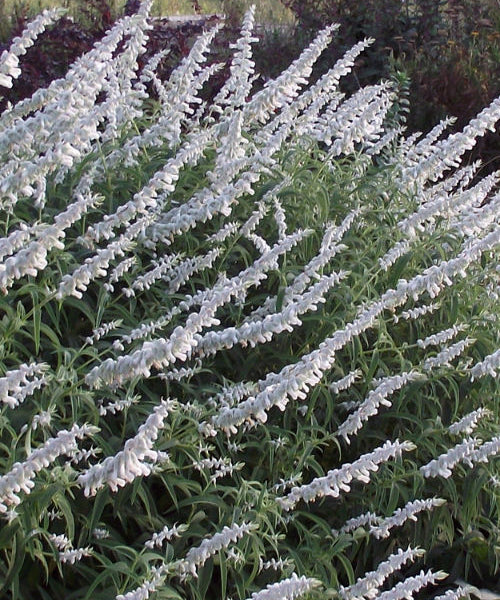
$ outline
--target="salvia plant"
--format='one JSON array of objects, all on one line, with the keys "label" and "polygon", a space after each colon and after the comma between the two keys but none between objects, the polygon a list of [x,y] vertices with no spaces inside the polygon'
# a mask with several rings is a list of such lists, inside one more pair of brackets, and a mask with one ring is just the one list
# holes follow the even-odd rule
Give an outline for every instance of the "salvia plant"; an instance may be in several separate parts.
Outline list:
[{"label": "salvia plant", "polygon": [[[202,87],[223,66],[209,62],[209,50],[218,28],[204,32],[166,82],[155,74],[165,52],[138,67],[148,39],[150,2],[144,1],[135,15],[124,17],[60,79],[0,114],[1,299],[0,454],[0,586],[10,597],[139,600],[154,598],[290,599],[294,598],[399,599],[419,594],[459,600],[468,590],[455,584],[499,575],[499,391],[500,197],[497,173],[482,178],[480,164],[464,161],[468,150],[500,119],[500,98],[487,107],[460,132],[446,137],[447,120],[425,135],[406,135],[395,83],[382,82],[345,97],[341,83],[372,40],[360,41],[328,71],[310,81],[314,64],[335,37],[336,26],[325,28],[282,74],[255,92],[253,8],[245,15],[223,86],[209,103]],[[20,74],[17,57],[60,12],[43,13],[0,57],[0,84],[8,88]]]}]

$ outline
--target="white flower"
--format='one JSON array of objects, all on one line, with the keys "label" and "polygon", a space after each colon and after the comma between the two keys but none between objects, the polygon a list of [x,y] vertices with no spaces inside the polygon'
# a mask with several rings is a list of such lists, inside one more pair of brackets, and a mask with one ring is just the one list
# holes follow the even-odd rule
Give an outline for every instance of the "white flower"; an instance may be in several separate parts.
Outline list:
[{"label": "white flower", "polygon": [[181,381],[190,378],[200,371],[202,367],[202,360],[197,360],[194,367],[190,367],[182,368],[178,369],[174,368],[169,369],[167,372],[159,373],[158,376],[161,379],[165,381]]},{"label": "white flower", "polygon": [[134,255],[130,257],[125,259],[118,263],[112,270],[108,280],[104,285],[104,289],[112,293],[114,289],[113,283],[117,282],[137,263],[137,259]]},{"label": "white flower", "polygon": [[110,533],[108,529],[104,528],[94,528],[92,532],[92,535],[98,540],[106,539],[110,537]]},{"label": "white flower", "polygon": [[27,275],[36,276],[39,271],[44,269],[48,264],[46,259],[47,255],[47,250],[40,242],[33,242],[26,248],[21,250],[13,256],[6,259],[0,266],[0,289],[7,294],[7,289],[12,286],[15,280]]},{"label": "white flower", "polygon": [[87,384],[93,387],[100,387],[103,383],[114,384],[123,383],[138,375],[149,377],[153,366],[157,368],[164,368],[177,361],[186,361],[197,344],[196,334],[204,328],[219,323],[215,316],[218,308],[266,278],[266,272],[275,267],[279,256],[292,248],[312,232],[310,230],[300,231],[291,234],[284,240],[275,244],[266,254],[258,258],[252,265],[230,280],[222,283],[205,292],[206,300],[199,311],[191,313],[183,326],[176,326],[169,339],[160,338],[143,344],[141,348],[130,355],[121,356],[117,359],[107,359],[88,373],[85,378]]},{"label": "white flower", "polygon": [[163,279],[168,283],[168,293],[172,294],[178,291],[182,285],[188,281],[192,275],[199,272],[212,267],[214,262],[220,256],[222,249],[216,248],[203,255],[198,256],[184,260],[182,263],[168,271],[163,275]]},{"label": "white flower", "polygon": [[482,361],[476,364],[470,369],[471,381],[489,375],[495,379],[498,375],[498,371],[500,370],[500,347],[499,349],[490,355],[489,355]]},{"label": "white flower", "polygon": [[362,426],[364,421],[377,414],[380,404],[390,407],[393,403],[387,398],[389,397],[408,383],[425,379],[425,376],[415,371],[410,372],[405,372],[397,375],[386,377],[377,382],[376,388],[370,392],[366,398],[352,414],[347,417],[347,418],[337,430],[337,434],[343,436],[346,442],[350,444],[350,437],[356,434]]},{"label": "white flower", "polygon": [[446,452],[442,454],[436,459],[434,459],[419,469],[425,478],[435,477],[440,476],[444,478],[449,478],[452,474],[452,470],[459,462],[463,461],[470,464],[470,457],[476,449],[476,446],[480,444],[481,440],[474,438],[467,438]]},{"label": "white flower", "polygon": [[37,430],[39,426],[44,429],[49,427],[51,423],[53,413],[56,411],[55,406],[51,406],[48,410],[43,410],[38,413],[34,416],[32,420],[31,427],[33,431]]},{"label": "white flower", "polygon": [[[481,204],[496,184],[497,175],[492,175],[484,178],[475,186],[469,189],[463,189],[463,183],[468,182],[468,178],[471,168],[461,170],[455,175],[441,183],[437,184],[424,192],[425,201],[420,206],[417,211],[398,223],[398,227],[412,240],[417,237],[416,231],[423,232],[427,230],[431,231],[440,217],[449,219],[463,212],[467,212],[470,208]],[[450,193],[452,186],[462,179],[463,180],[458,192]]]},{"label": "white flower", "polygon": [[465,585],[467,586],[460,586],[455,590],[447,590],[444,594],[434,597],[434,600],[460,600],[463,598],[470,598],[470,594],[474,592],[474,587]]},{"label": "white flower", "polygon": [[[404,155],[405,163],[411,163],[415,164],[432,149],[432,145],[437,141],[444,131],[456,122],[456,117],[448,117],[443,119],[435,126],[417,143],[411,143],[410,139],[406,140],[407,144],[403,143],[404,149]],[[415,135],[417,140],[421,135],[418,131]]]},{"label": "white flower", "polygon": [[71,541],[63,534],[56,535],[54,534],[48,534],[49,539],[58,551],[63,551],[72,547]]},{"label": "white flower", "polygon": [[416,319],[426,314],[429,314],[436,311],[441,306],[437,303],[428,303],[430,304],[425,304],[419,307],[402,312],[401,315],[394,315],[393,319],[396,324],[401,318],[405,320]]},{"label": "white flower", "polygon": [[121,325],[123,321],[122,319],[118,319],[105,324],[102,326],[93,330],[91,336],[86,338],[85,341],[88,344],[92,345],[110,332],[117,328]]},{"label": "white flower", "polygon": [[329,471],[326,476],[315,478],[311,483],[293,488],[286,496],[277,498],[276,501],[283,510],[290,511],[301,500],[308,502],[314,501],[318,498],[325,496],[339,497],[341,490],[348,493],[351,489],[349,485],[350,481],[357,480],[367,484],[370,480],[370,472],[377,471],[380,464],[394,458],[401,456],[402,452],[415,449],[414,445],[408,441],[401,442],[397,440],[394,442],[388,441],[383,445],[373,451],[362,456],[352,463],[345,463],[342,467]]},{"label": "white flower", "polygon": [[467,338],[447,347],[442,350],[434,357],[427,358],[424,362],[423,367],[423,371],[430,371],[438,368],[442,366],[449,366],[450,362],[461,354],[471,345],[476,341],[472,338]]},{"label": "white flower", "polygon": [[180,171],[188,162],[194,164],[202,155],[213,135],[211,130],[188,138],[173,157],[169,159],[163,167],[154,174],[146,186],[134,195],[133,199],[122,205],[113,213],[105,216],[103,220],[88,229],[83,239],[88,243],[97,242],[103,239],[110,239],[114,234],[114,230],[121,225],[129,225],[134,218],[154,209],[158,212],[165,202],[167,198],[175,189],[175,185],[179,177]]},{"label": "white flower", "polygon": [[164,565],[157,567],[152,567],[151,569],[152,577],[144,582],[143,584],[134,590],[129,592],[124,595],[120,594],[116,596],[115,600],[148,600],[150,596],[165,579],[165,573],[166,569]]},{"label": "white flower", "polygon": [[448,427],[448,431],[453,435],[458,435],[462,433],[470,435],[477,426],[479,420],[485,417],[491,416],[492,414],[490,410],[482,407],[478,409],[467,414],[458,421],[452,424]]},{"label": "white flower", "polygon": [[[340,58],[330,70],[326,72],[323,76],[288,105],[284,107],[278,115],[270,124],[271,130],[276,129],[283,122],[294,122],[294,127],[298,136],[310,134],[318,119],[318,115],[325,105],[330,105],[323,115],[331,108],[333,112],[344,95],[338,93],[338,87],[340,79],[350,73],[359,55],[375,41],[371,39],[366,39],[357,43]],[[266,138],[266,131],[260,131],[257,139]]]},{"label": "white flower", "polygon": [[226,107],[237,108],[243,105],[250,94],[255,63],[251,58],[252,56],[251,44],[259,39],[252,36],[255,19],[255,7],[253,4],[247,11],[244,16],[240,33],[237,42],[229,47],[235,50],[230,67],[230,75],[214,99],[213,104],[213,109],[218,112],[223,110],[221,107]]},{"label": "white flower", "polygon": [[389,517],[380,519],[376,525],[370,527],[370,534],[375,536],[377,539],[389,537],[391,528],[400,526],[408,520],[416,521],[417,519],[415,515],[424,510],[428,511],[436,507],[441,506],[446,503],[446,500],[439,498],[431,498],[429,499],[419,499],[408,502],[403,508],[399,508]]},{"label": "white flower", "polygon": [[366,142],[372,143],[380,137],[384,131],[383,127],[385,117],[395,98],[389,84],[384,83],[362,88],[337,108],[337,103],[334,104],[335,112],[330,116],[327,111],[324,117],[320,118],[316,126],[315,137],[328,145],[331,156],[337,156],[341,154],[348,154],[353,152],[356,144]]},{"label": "white flower", "polygon": [[258,592],[253,593],[248,600],[292,600],[301,596],[309,592],[313,589],[321,585],[319,581],[315,579],[303,576],[298,577],[294,572],[290,577],[273,584],[269,584],[266,588]]},{"label": "white flower", "polygon": [[79,561],[84,557],[92,556],[92,548],[88,547],[74,549],[70,540],[63,534],[57,535],[49,534],[49,538],[58,551],[58,557],[61,563],[66,563],[73,564],[78,561]]},{"label": "white flower", "polygon": [[79,475],[77,480],[80,486],[84,488],[84,496],[94,496],[103,486],[108,485],[112,491],[116,491],[140,476],[148,476],[151,472],[152,466],[158,458],[158,453],[153,450],[153,445],[164,426],[164,421],[172,408],[173,401],[163,401],[156,407],[153,412],[140,427],[136,435],[125,442],[124,449],[113,456],[109,456],[101,462],[90,467]]},{"label": "white flower", "polygon": [[460,236],[472,237],[476,236],[496,222],[500,213],[500,194],[498,193],[494,196],[489,198],[487,202],[482,207],[473,206],[462,216],[456,218],[451,221],[451,226]]},{"label": "white flower", "polygon": [[225,224],[215,233],[207,237],[207,241],[213,244],[218,243],[222,243],[228,238],[236,234],[239,228],[238,223],[234,221],[230,221]]},{"label": "white flower", "polygon": [[91,281],[97,278],[106,276],[110,262],[116,258],[123,255],[132,249],[134,236],[127,233],[122,235],[115,241],[110,243],[106,248],[98,250],[95,255],[86,259],[84,264],[75,269],[73,273],[64,275],[56,293],[56,299],[62,299],[70,294],[81,299]]},{"label": "white flower", "polygon": [[379,264],[382,270],[386,271],[401,257],[408,253],[410,249],[410,244],[409,240],[403,240],[396,243],[384,256],[379,259]]},{"label": "white flower", "polygon": [[220,459],[212,458],[207,458],[196,461],[193,462],[193,467],[200,472],[206,469],[214,471],[213,472],[210,477],[210,482],[215,483],[217,479],[228,476],[232,476],[233,471],[241,469],[244,465],[244,463],[232,464],[230,457],[218,458]]},{"label": "white flower", "polygon": [[332,534],[335,536],[345,533],[349,533],[359,528],[367,525],[371,525],[379,523],[383,519],[372,512],[368,512],[355,517],[350,519],[338,530],[332,529]]},{"label": "white flower", "polygon": [[32,46],[36,38],[50,25],[61,17],[66,11],[59,8],[49,10],[45,10],[27,25],[20,37],[15,37],[8,51],[4,50],[0,56],[0,85],[8,88],[12,88],[12,80],[20,77],[21,71],[18,67],[19,61],[17,57],[26,53],[26,49]]},{"label": "white flower", "polygon": [[144,544],[145,547],[152,549],[156,548],[161,548],[165,540],[170,541],[175,538],[177,538],[188,529],[188,526],[183,524],[179,525],[175,524],[172,527],[166,526],[158,533],[154,533],[151,539],[147,540]]},{"label": "white flower", "polygon": [[500,478],[494,475],[493,474],[490,478],[490,481],[495,488],[500,489]]},{"label": "white flower", "polygon": [[[161,258],[155,265],[154,268],[144,274],[137,277],[130,286],[132,290],[145,290],[150,289],[154,282],[167,276],[172,276],[174,266],[181,260],[181,256],[177,254],[172,254]],[[186,267],[186,262],[182,263],[184,268]]]},{"label": "white flower", "polygon": [[65,454],[70,455],[78,449],[77,440],[95,434],[98,428],[87,425],[80,426],[76,424],[69,430],[60,430],[55,438],[50,438],[42,445],[32,452],[23,463],[16,462],[8,473],[0,477],[0,513],[6,513],[9,506],[17,506],[23,501],[18,494],[22,491],[26,494],[30,494],[35,485],[34,479],[37,473],[51,465],[58,456]]},{"label": "white flower", "polygon": [[99,407],[99,415],[104,416],[108,414],[115,414],[119,412],[123,411],[128,408],[133,404],[139,402],[139,396],[133,396],[105,404],[101,404]]},{"label": "white flower", "polygon": [[417,575],[406,579],[397,584],[391,589],[381,593],[377,598],[377,600],[400,600],[404,599],[408,600],[412,600],[413,594],[428,585],[434,585],[440,580],[445,578],[449,575],[441,571],[435,573],[430,570],[426,572],[422,571]]},{"label": "white flower", "polygon": [[355,369],[357,370],[352,371],[345,376],[339,380],[330,384],[329,388],[332,393],[337,394],[344,390],[348,389],[355,381],[361,377],[362,373],[360,369]]},{"label": "white flower", "polygon": [[243,109],[246,123],[256,121],[264,124],[273,110],[287,105],[298,95],[298,91],[301,85],[305,84],[312,71],[312,67],[320,55],[330,42],[334,31],[339,28],[337,24],[326,28],[320,33],[292,64],[275,79],[266,83],[264,89],[256,93]]},{"label": "white flower", "polygon": [[71,454],[71,464],[77,464],[83,461],[87,461],[91,458],[96,458],[101,451],[101,449],[92,446],[88,449],[82,450],[78,450],[72,453]]},{"label": "white flower", "polygon": [[376,570],[365,573],[362,577],[357,580],[356,583],[348,587],[341,586],[339,590],[341,596],[346,600],[365,598],[370,599],[374,599],[379,593],[379,589],[390,575],[396,571],[400,570],[406,563],[424,555],[425,551],[419,548],[412,549],[409,546],[407,550],[398,549],[398,551],[389,556],[387,560],[379,564]]},{"label": "white flower", "polygon": [[471,120],[462,132],[454,133],[447,138],[432,145],[425,153],[425,158],[420,159],[415,166],[411,165],[402,169],[401,178],[401,185],[407,185],[415,184],[421,188],[428,179],[436,180],[440,179],[445,171],[460,164],[461,156],[468,150],[474,147],[476,138],[485,134],[487,130],[492,130],[500,115],[500,99],[495,99],[489,106],[482,110],[476,118]]},{"label": "white flower", "polygon": [[500,437],[497,436],[486,442],[477,449],[472,452],[468,457],[468,461],[471,463],[478,462],[489,463],[489,457],[498,454],[500,451]]},{"label": "white flower", "polygon": [[288,558],[284,559],[280,557],[278,559],[272,558],[267,561],[263,561],[262,557],[259,560],[259,570],[269,570],[271,569],[275,571],[284,570],[293,565],[293,561]]},{"label": "white flower", "polygon": [[48,383],[49,379],[47,372],[49,365],[45,363],[32,363],[28,364],[23,364],[17,369],[6,372],[4,377],[0,377],[0,401],[8,405],[12,409],[16,407],[35,391]]},{"label": "white flower", "polygon": [[209,538],[203,540],[199,546],[190,549],[183,560],[177,564],[176,570],[182,580],[189,574],[197,578],[197,568],[203,566],[209,557],[242,538],[245,535],[258,528],[258,524],[245,522],[240,525],[235,524],[230,527],[226,526],[220,532],[215,534]]},{"label": "white flower", "polygon": [[218,332],[212,331],[202,336],[197,337],[197,344],[195,352],[201,356],[213,354],[223,348],[229,348],[236,344],[244,346],[248,344],[253,347],[257,345],[271,341],[274,335],[287,331],[291,332],[294,326],[301,325],[300,315],[308,311],[317,310],[317,304],[325,302],[324,296],[333,286],[346,277],[347,273],[342,272],[322,277],[305,293],[295,297],[292,301],[288,302],[282,311],[266,315],[261,319],[246,320],[240,327],[230,327]]},{"label": "white flower", "polygon": [[417,345],[421,348],[425,348],[431,345],[439,345],[444,343],[454,338],[460,331],[464,331],[467,327],[464,325],[453,325],[452,327],[444,330],[436,334],[429,336],[422,340],[422,339],[417,340]]},{"label": "white flower", "polygon": [[[211,429],[219,428],[231,433],[235,433],[238,425],[246,421],[252,425],[255,419],[261,422],[267,421],[267,411],[273,406],[277,406],[283,411],[290,399],[304,399],[308,391],[320,381],[325,371],[331,368],[337,351],[344,347],[352,338],[373,327],[378,317],[387,309],[392,310],[404,303],[411,295],[415,300],[426,291],[433,298],[440,293],[445,285],[452,285],[452,278],[459,274],[464,276],[467,268],[475,261],[479,260],[483,253],[494,247],[500,240],[500,227],[464,248],[458,257],[430,267],[409,281],[400,280],[396,288],[388,290],[377,300],[365,307],[361,307],[355,320],[323,341],[318,348],[303,356],[298,362],[286,366],[278,373],[272,373],[259,383],[260,391],[256,396],[231,409],[223,409],[211,419]],[[443,351],[437,357],[427,359],[422,367],[426,370],[448,363],[474,341],[468,338]]]}]

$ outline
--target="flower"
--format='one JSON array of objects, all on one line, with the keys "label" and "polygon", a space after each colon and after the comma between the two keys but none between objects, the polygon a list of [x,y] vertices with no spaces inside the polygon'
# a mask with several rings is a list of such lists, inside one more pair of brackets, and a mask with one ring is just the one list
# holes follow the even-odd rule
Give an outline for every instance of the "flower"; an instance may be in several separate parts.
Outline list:
[{"label": "flower", "polygon": [[477,426],[480,419],[486,417],[491,416],[491,411],[481,406],[480,408],[467,414],[458,421],[452,424],[448,427],[448,431],[453,435],[458,435],[464,433],[470,435]]},{"label": "flower", "polygon": [[425,379],[424,375],[415,371],[411,372],[404,372],[400,374],[387,377],[377,382],[376,388],[370,392],[366,398],[346,420],[342,424],[337,430],[337,434],[343,436],[346,442],[350,443],[350,437],[356,434],[362,426],[363,422],[367,420],[372,416],[376,415],[380,404],[391,407],[392,402],[387,398],[410,382]]},{"label": "flower", "polygon": [[159,532],[153,534],[152,538],[144,542],[144,546],[150,549],[161,548],[165,540],[170,541],[175,538],[177,538],[188,529],[188,526],[183,524],[181,525],[174,524],[172,527],[166,526]]},{"label": "flower", "polygon": [[209,557],[213,555],[222,549],[228,547],[230,543],[234,543],[245,535],[258,528],[257,523],[248,523],[244,522],[240,525],[234,523],[231,527],[225,526],[222,531],[202,541],[200,545],[189,550],[185,558],[177,564],[176,571],[183,580],[189,573],[196,577],[197,575],[197,568],[203,566]]},{"label": "flower", "polygon": [[16,462],[8,473],[0,477],[0,513],[6,513],[9,506],[17,506],[23,501],[18,494],[22,491],[28,496],[36,485],[33,480],[38,472],[47,467],[59,456],[65,454],[70,455],[78,449],[77,440],[85,437],[94,435],[99,429],[88,425],[79,426],[75,423],[70,430],[62,430],[57,433],[56,437],[50,438],[42,445],[32,452],[24,462]]},{"label": "flower", "polygon": [[406,551],[399,548],[397,552],[390,555],[387,560],[380,563],[376,570],[365,573],[362,577],[357,580],[356,583],[347,587],[341,586],[339,590],[341,596],[346,600],[351,600],[362,598],[373,599],[378,596],[380,588],[391,574],[398,570],[408,562],[420,557],[426,552],[419,548],[413,549],[409,547]]},{"label": "flower", "polygon": [[500,347],[499,349],[490,355],[489,355],[482,361],[477,363],[470,369],[471,381],[489,375],[494,378],[496,378],[500,369]]},{"label": "flower", "polygon": [[[108,485],[112,491],[116,491],[140,476],[148,476],[151,472],[152,466],[158,458],[158,453],[152,449],[153,445],[164,426],[164,421],[174,404],[172,400],[162,400],[160,404],[156,406],[153,412],[140,427],[136,435],[126,441],[124,449],[113,456],[109,456],[101,462],[90,467],[79,475],[77,479],[78,484],[84,489],[85,496],[94,496],[103,486]],[[145,459],[150,459],[147,463]]]},{"label": "flower", "polygon": [[431,498],[429,499],[419,499],[410,501],[402,508],[396,509],[392,516],[386,518],[382,518],[374,525],[370,526],[370,534],[374,535],[377,539],[386,538],[390,535],[390,529],[401,525],[408,520],[417,521],[415,515],[420,512],[425,510],[427,511],[431,510],[435,507],[441,506],[446,503],[446,500],[439,498]]},{"label": "flower", "polygon": [[448,479],[452,474],[452,470],[458,463],[462,461],[470,463],[469,458],[476,449],[476,446],[480,444],[481,440],[474,438],[467,438],[446,452],[442,454],[436,459],[434,459],[419,469],[423,476],[427,478],[440,476]]},{"label": "flower", "polygon": [[440,580],[444,579],[449,575],[446,573],[439,570],[436,574],[429,569],[426,573],[422,570],[418,575],[406,578],[391,589],[381,593],[377,598],[380,600],[402,600],[403,598],[410,600],[417,591],[428,585],[435,585]]},{"label": "flower", "polygon": [[407,441],[401,442],[397,440],[394,442],[388,441],[373,451],[362,456],[352,463],[345,463],[342,467],[329,471],[326,476],[316,478],[308,484],[293,488],[286,496],[276,499],[279,506],[286,511],[291,510],[301,499],[307,502],[314,501],[320,497],[326,496],[339,497],[341,491],[350,492],[349,483],[353,480],[358,480],[368,484],[370,480],[370,472],[377,471],[380,464],[401,455],[403,451],[410,451],[415,449],[415,445]]},{"label": "flower", "polygon": [[292,600],[301,596],[307,593],[320,585],[319,581],[313,578],[308,578],[304,576],[299,577],[294,572],[290,577],[273,584],[269,584],[266,588],[258,592],[253,593],[249,600]]}]

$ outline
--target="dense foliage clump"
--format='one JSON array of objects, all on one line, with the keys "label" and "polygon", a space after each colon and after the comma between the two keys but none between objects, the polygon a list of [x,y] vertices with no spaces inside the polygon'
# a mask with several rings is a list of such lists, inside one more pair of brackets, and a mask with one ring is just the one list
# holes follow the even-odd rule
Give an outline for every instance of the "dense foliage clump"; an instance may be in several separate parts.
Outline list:
[{"label": "dense foliage clump", "polygon": [[[468,593],[462,582],[493,581],[499,574],[498,522],[500,491],[498,415],[500,361],[498,316],[500,307],[500,196],[496,173],[480,179],[478,163],[462,164],[463,157],[500,117],[500,99],[491,103],[460,132],[445,137],[446,120],[425,136],[405,136],[396,87],[388,81],[366,86],[349,96],[341,91],[341,82],[373,40],[360,40],[329,71],[309,83],[314,65],[336,34],[336,25],[323,30],[285,71],[254,93],[254,10],[246,13],[224,83],[210,103],[201,98],[203,87],[224,67],[206,60],[218,26],[203,33],[166,82],[157,75],[164,50],[139,67],[151,28],[146,0],[136,13],[120,20],[61,78],[0,114],[0,286],[1,290],[0,465],[0,585],[15,598],[276,598],[408,598],[420,591],[452,600]],[[19,58],[61,11],[47,11],[0,58],[0,85],[8,89],[20,75]]]}]

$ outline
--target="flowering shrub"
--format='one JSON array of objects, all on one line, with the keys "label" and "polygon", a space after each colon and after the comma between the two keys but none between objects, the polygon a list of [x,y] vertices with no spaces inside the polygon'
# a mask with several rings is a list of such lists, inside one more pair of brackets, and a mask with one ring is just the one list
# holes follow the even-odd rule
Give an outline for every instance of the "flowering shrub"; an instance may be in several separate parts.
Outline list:
[{"label": "flowering shrub", "polygon": [[[335,35],[335,25],[324,30],[281,75],[253,94],[253,9],[246,14],[224,85],[209,105],[198,94],[220,67],[205,62],[217,28],[204,32],[167,82],[155,74],[163,52],[137,68],[150,29],[147,0],[134,15],[124,17],[60,79],[0,114],[1,290],[0,466],[1,586],[15,598],[247,598],[408,598],[441,582],[443,600],[462,598],[467,589],[454,586],[455,579],[498,575],[498,431],[500,198],[496,174],[474,181],[479,164],[461,165],[462,157],[500,117],[500,99],[488,106],[460,132],[444,138],[445,121],[425,136],[404,137],[390,82],[371,85],[346,98],[338,87],[371,40],[360,41],[329,71],[308,85],[313,65]],[[57,13],[44,13],[0,58],[1,84],[8,87],[19,76],[18,57]],[[157,90],[157,103],[147,98],[148,85]]]}]

